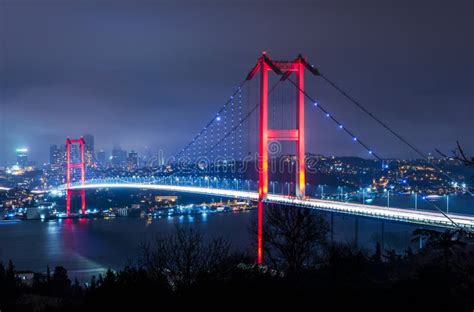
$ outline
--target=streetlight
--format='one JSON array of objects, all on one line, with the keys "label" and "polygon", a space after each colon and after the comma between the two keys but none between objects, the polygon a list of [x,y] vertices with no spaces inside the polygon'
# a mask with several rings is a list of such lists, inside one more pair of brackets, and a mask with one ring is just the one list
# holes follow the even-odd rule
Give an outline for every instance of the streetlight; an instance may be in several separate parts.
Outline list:
[{"label": "streetlight", "polygon": [[418,203],[417,197],[418,199],[418,194],[415,190],[414,192],[415,202],[415,210],[417,210],[417,205],[418,207],[417,201]]},{"label": "streetlight", "polygon": [[370,187],[367,187],[366,191],[368,194],[369,195],[370,195],[371,189]]},{"label": "streetlight", "polygon": [[446,210],[448,214],[449,212],[449,194],[446,194]]}]

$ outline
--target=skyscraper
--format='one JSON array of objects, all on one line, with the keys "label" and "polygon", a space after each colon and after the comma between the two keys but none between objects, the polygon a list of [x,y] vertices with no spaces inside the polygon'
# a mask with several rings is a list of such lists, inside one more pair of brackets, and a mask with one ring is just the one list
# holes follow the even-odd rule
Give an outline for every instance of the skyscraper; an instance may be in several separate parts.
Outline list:
[{"label": "skyscraper", "polygon": [[126,165],[127,161],[127,153],[126,151],[121,149],[120,147],[116,146],[112,151],[112,158],[111,156],[112,165],[115,167],[123,167]]},{"label": "skyscraper", "polygon": [[138,168],[139,162],[138,153],[132,150],[132,151],[128,153],[127,163],[128,167],[129,172]]},{"label": "skyscraper", "polygon": [[97,164],[102,167],[106,167],[107,163],[107,161],[106,154],[104,150],[100,150],[97,154]]},{"label": "skyscraper", "polygon": [[28,163],[28,157],[27,152],[28,154],[28,149],[26,148],[18,148],[16,149],[16,153],[17,165],[20,167],[26,167]]},{"label": "skyscraper", "polygon": [[83,137],[85,141],[85,161],[88,166],[92,166],[94,163],[94,140],[94,136],[89,134],[87,134],[83,136]]},{"label": "skyscraper", "polygon": [[63,145],[58,146],[54,144],[50,146],[49,161],[51,166],[54,167],[59,167],[65,164],[65,146]]}]

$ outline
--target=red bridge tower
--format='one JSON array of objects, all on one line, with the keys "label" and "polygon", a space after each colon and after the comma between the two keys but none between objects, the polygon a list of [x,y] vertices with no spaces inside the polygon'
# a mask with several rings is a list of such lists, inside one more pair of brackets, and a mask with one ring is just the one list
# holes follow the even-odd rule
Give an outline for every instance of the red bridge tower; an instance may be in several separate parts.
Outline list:
[{"label": "red bridge tower", "polygon": [[[305,68],[315,75],[319,75],[319,72],[314,68],[300,55],[294,61],[273,61],[264,52],[258,61],[256,65],[248,75],[246,80],[251,80],[260,70],[260,105],[259,138],[259,152],[258,167],[259,171],[258,200],[258,231],[257,254],[257,263],[261,264],[263,257],[263,203],[267,197],[268,189],[268,142],[274,140],[288,140],[296,142],[296,197],[305,197],[305,145],[304,108],[305,102],[304,95],[304,72]],[[292,129],[268,129],[268,72],[272,71],[281,76],[281,80],[285,80],[289,78],[293,72],[296,76],[296,128]]]},{"label": "red bridge tower", "polygon": [[[85,183],[85,141],[83,137],[79,139],[74,139],[66,138],[66,160],[67,164],[66,173],[66,203],[67,215],[70,216],[71,198],[73,194],[73,190],[71,189],[72,175],[74,169],[80,169],[81,174],[80,179],[81,184],[84,185]],[[78,144],[80,151],[80,162],[72,162],[71,155],[71,145]],[[77,190],[81,197],[81,214],[85,215],[86,206],[85,193],[85,189]]]}]

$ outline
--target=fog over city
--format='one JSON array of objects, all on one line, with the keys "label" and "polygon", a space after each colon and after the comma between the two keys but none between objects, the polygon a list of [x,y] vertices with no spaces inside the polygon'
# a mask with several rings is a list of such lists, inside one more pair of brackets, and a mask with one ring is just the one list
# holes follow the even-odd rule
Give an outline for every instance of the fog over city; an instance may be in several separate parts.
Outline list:
[{"label": "fog over city", "polygon": [[[96,150],[105,149],[109,154],[115,145],[143,154],[147,146],[156,153],[159,148],[172,155],[191,139],[229,96],[255,63],[263,50],[275,59],[289,59],[301,52],[324,73],[343,87],[372,111],[427,153],[437,148],[449,153],[458,139],[472,152],[474,81],[472,74],[474,67],[474,26],[472,1],[456,1],[456,5],[446,7],[442,1],[365,1],[361,4],[353,1],[184,1],[136,1],[128,0],[112,1],[24,0],[1,0],[0,8],[0,165],[11,164],[16,161],[15,148],[29,148],[29,159],[47,162],[50,144],[63,144],[67,136],[94,135]],[[387,133],[319,79],[308,75],[307,90],[349,126],[357,129],[358,135],[386,157],[412,157],[413,153],[394,139],[387,139]],[[363,150],[347,146],[347,138],[328,128],[330,124],[320,114],[312,113],[311,122],[307,122],[308,151],[325,154],[366,156]]]}]

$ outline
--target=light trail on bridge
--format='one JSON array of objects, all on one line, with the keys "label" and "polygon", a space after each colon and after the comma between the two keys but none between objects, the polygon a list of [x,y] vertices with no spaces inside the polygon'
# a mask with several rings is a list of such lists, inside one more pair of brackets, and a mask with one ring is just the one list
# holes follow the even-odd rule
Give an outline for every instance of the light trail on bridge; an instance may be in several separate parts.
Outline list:
[{"label": "light trail on bridge", "polygon": [[[369,205],[334,201],[311,198],[300,198],[282,195],[272,194],[267,195],[266,203],[282,204],[286,205],[313,209],[330,212],[366,217],[376,219],[387,220],[433,227],[445,228],[449,229],[456,228],[454,224],[446,218],[443,214],[435,212],[415,210],[411,210],[399,208],[389,208],[381,206]],[[163,184],[131,183],[90,183],[83,185],[72,185],[70,189],[80,190],[87,189],[122,188],[143,189],[178,192],[241,199],[256,201],[258,200],[258,193],[254,192],[203,187],[171,185]],[[457,214],[447,214],[457,225],[457,226],[467,230],[474,230],[474,216],[461,215]],[[67,190],[64,186],[59,190]]]}]

